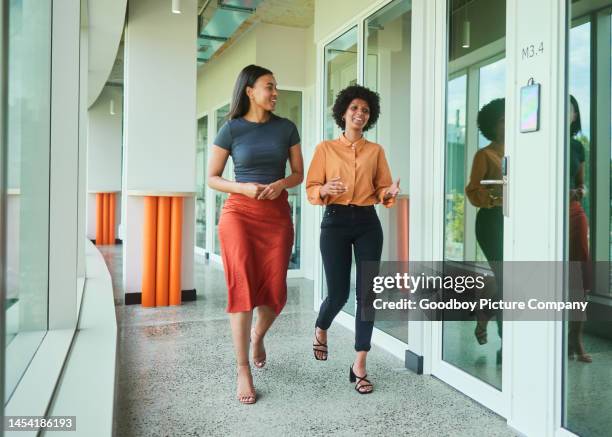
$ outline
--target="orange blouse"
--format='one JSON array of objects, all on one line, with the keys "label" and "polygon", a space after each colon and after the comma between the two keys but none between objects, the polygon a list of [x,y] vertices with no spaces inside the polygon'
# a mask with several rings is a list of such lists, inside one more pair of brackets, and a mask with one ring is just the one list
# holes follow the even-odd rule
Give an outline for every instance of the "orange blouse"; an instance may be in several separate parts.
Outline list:
[{"label": "orange blouse", "polygon": [[502,179],[501,168],[501,157],[490,145],[477,152],[474,156],[469,183],[465,188],[465,192],[471,204],[481,208],[489,208],[496,206],[495,201],[493,196],[501,194],[499,186],[488,187],[480,184],[480,180],[498,180]]},{"label": "orange blouse", "polygon": [[[342,134],[338,139],[321,142],[316,148],[306,177],[306,191],[309,202],[316,205],[334,204],[367,206],[381,203],[388,208],[394,205],[395,198],[384,200],[384,195],[393,182],[383,148],[378,144],[368,141],[363,137],[353,144]],[[335,196],[329,195],[321,200],[320,193],[320,188],[329,180],[337,176],[349,189],[344,193]]]}]

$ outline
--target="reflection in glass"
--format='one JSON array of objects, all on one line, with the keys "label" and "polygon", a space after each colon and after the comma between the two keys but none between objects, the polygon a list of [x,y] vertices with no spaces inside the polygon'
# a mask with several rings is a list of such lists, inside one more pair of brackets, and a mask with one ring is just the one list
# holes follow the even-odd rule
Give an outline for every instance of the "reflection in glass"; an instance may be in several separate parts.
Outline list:
[{"label": "reflection in glass", "polygon": [[[301,129],[302,125],[302,94],[300,91],[278,90],[278,97],[275,114],[290,120],[295,124],[301,137],[302,133]],[[288,269],[300,269],[301,225],[301,194],[300,185],[287,189],[288,193],[288,200],[291,210],[295,233],[294,243]],[[288,161],[286,168],[286,175],[291,174],[291,168]]]},{"label": "reflection in glass", "polygon": [[[449,39],[446,126],[446,144],[444,218],[444,258],[450,268],[452,261],[468,261],[474,264],[467,273],[483,270],[491,276],[486,288],[488,296],[501,295],[501,276],[493,261],[501,261],[503,254],[503,217],[501,213],[501,194],[480,184],[482,179],[501,179],[501,158],[503,154],[504,112],[505,106],[503,101],[496,103],[497,109],[485,124],[495,134],[482,136],[483,127],[476,123],[479,111],[495,99],[505,97],[505,68],[503,38],[505,34],[505,1],[488,2],[480,1],[448,0]],[[501,390],[501,314],[466,314],[464,321],[443,321],[443,360]],[[466,21],[470,22],[470,37],[467,41],[462,31]],[[470,64],[466,63],[466,54],[470,54]],[[466,192],[470,192],[470,203],[466,197]],[[466,269],[466,264],[461,264],[460,268]],[[491,319],[498,323],[488,323]]]},{"label": "reflection in glass", "polygon": [[6,360],[5,401],[9,400],[12,393],[47,330],[48,299],[49,229],[50,117],[51,2],[9,0],[8,124],[7,225],[6,258]]},{"label": "reflection in glass", "polygon": [[[220,255],[220,245],[218,237],[218,226],[222,209],[225,202],[229,195],[229,193],[215,192],[215,216],[214,239],[213,253],[219,255]],[[216,119],[217,133],[228,119],[230,105],[228,104],[217,110],[215,114]],[[228,179],[232,179],[231,160],[231,156],[228,160],[228,165],[226,165],[222,175],[223,178]]]},{"label": "reflection in glass", "polygon": [[464,215],[465,203],[464,187],[466,182],[465,171],[465,162],[467,94],[467,75],[463,74],[450,80],[447,85],[446,160],[445,195],[445,260],[463,261],[464,255],[464,237],[465,219]]},{"label": "reflection in glass", "polygon": [[565,244],[568,261],[584,261],[591,259],[599,262],[592,268],[587,264],[576,270],[573,263],[569,270],[567,292],[571,299],[589,301],[588,312],[584,320],[568,321],[565,325],[565,346],[563,355],[564,381],[563,427],[581,436],[609,435],[612,427],[612,416],[604,413],[612,400],[612,387],[610,383],[612,364],[612,322],[589,320],[591,314],[609,314],[612,307],[610,260],[612,252],[612,85],[612,1],[583,0],[579,2],[569,2],[572,20],[569,31],[568,52],[567,141],[565,145],[566,177],[564,188],[566,204],[565,220],[566,224]]},{"label": "reflection in glass", "polygon": [[[407,261],[406,255],[408,246],[408,224],[406,219],[408,208],[409,155],[410,85],[411,59],[410,55],[412,14],[410,0],[396,0],[365,20],[365,69],[364,80],[367,87],[378,92],[380,96],[381,112],[377,125],[366,133],[367,138],[383,146],[394,179],[400,178],[402,191],[393,208],[378,207],[378,213],[384,233],[384,242],[382,256],[382,261]],[[374,326],[407,343],[408,330],[406,321],[390,321],[376,320]]]},{"label": "reflection in glass", "polygon": [[198,120],[197,129],[196,162],[196,246],[202,248],[206,248],[206,203],[207,157],[208,125],[208,117],[204,116]]}]

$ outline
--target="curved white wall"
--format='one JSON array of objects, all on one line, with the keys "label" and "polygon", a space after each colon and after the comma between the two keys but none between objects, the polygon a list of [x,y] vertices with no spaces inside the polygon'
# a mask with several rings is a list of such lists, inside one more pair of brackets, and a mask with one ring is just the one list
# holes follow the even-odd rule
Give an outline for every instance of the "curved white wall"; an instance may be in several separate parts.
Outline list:
[{"label": "curved white wall", "polygon": [[107,80],[115,61],[125,22],[127,0],[117,0],[109,1],[89,0],[88,5],[88,31],[89,64],[88,107],[95,103]]}]

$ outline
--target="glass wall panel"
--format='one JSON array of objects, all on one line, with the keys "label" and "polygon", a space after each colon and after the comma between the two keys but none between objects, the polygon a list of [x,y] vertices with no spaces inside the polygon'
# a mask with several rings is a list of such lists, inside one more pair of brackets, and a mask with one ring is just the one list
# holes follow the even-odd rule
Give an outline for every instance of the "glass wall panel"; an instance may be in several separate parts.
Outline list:
[{"label": "glass wall panel", "polygon": [[341,131],[333,119],[332,112],[332,108],[336,97],[339,92],[347,86],[356,84],[358,75],[357,68],[358,61],[357,52],[357,28],[354,27],[325,46],[325,70],[324,121],[324,138],[329,139],[336,138],[340,135]]},{"label": "glass wall panel", "polygon": [[[222,209],[225,202],[229,195],[228,193],[215,192],[215,212],[214,239],[213,253],[219,255],[220,255],[220,245],[218,235],[218,226]],[[228,104],[218,109],[215,113],[217,132],[219,131],[228,118],[230,106]],[[233,178],[231,167],[231,157],[229,157],[223,173],[222,177],[229,180]]]},{"label": "glass wall panel", "polygon": [[467,85],[467,73],[463,73],[458,76],[450,79],[447,84],[446,163],[445,192],[445,247],[444,252],[446,260],[462,261],[464,256],[464,235],[465,221],[464,217],[465,201],[464,189],[466,180],[465,171],[466,139]]},{"label": "glass wall panel", "polygon": [[[275,114],[290,120],[296,125],[301,138],[302,132],[302,92],[298,91],[282,90],[278,90],[278,97]],[[301,231],[301,185],[288,189],[288,199],[291,209],[295,233],[294,243],[289,263],[289,269],[299,269],[300,265]],[[289,163],[287,163],[286,172],[287,176],[291,174],[291,168]]]},{"label": "glass wall panel", "polygon": [[[354,27],[325,46],[325,79],[324,112],[324,139],[331,139],[339,137],[341,133],[341,129],[336,124],[332,115],[332,110],[335,99],[338,93],[349,85],[353,85],[357,83],[358,73],[357,68],[358,64],[357,43],[357,27]],[[354,292],[350,292],[349,299],[343,310],[351,315],[355,315],[355,299]],[[325,279],[325,274],[323,271],[323,285],[321,289],[321,298],[324,299],[327,295],[327,285]],[[353,264],[351,282],[351,289],[355,290],[356,272],[353,259]]]},{"label": "glass wall panel", "polygon": [[568,278],[568,298],[588,302],[587,313],[583,320],[572,320],[565,323],[565,346],[563,355],[564,381],[563,427],[581,436],[608,436],[612,427],[612,416],[606,413],[612,401],[612,316],[611,271],[610,266],[612,247],[612,140],[612,74],[612,1],[581,0],[568,2],[571,20],[568,43],[568,97],[567,141],[565,145],[566,168],[564,189],[567,193],[565,218],[566,224],[565,244],[567,260],[571,262],[598,261],[594,266],[583,265],[583,272],[570,268]]},{"label": "glass wall panel", "polygon": [[207,181],[207,168],[208,116],[204,116],[198,120],[197,129],[196,162],[196,246],[202,248],[206,248],[206,199]]},{"label": "glass wall panel", "polygon": [[[401,193],[394,208],[389,209],[378,206],[378,212],[384,232],[383,261],[407,261],[408,237],[408,224],[406,220],[408,213],[409,189],[408,185],[409,177],[410,122],[411,24],[412,17],[410,0],[395,0],[365,20],[364,81],[367,87],[378,92],[380,96],[381,114],[376,126],[366,133],[367,138],[382,145],[394,179],[400,178]],[[376,327],[407,343],[407,322],[375,320]]]},{"label": "glass wall panel", "polygon": [[51,49],[51,3],[34,0],[9,0],[8,148],[7,239],[0,244],[6,244],[6,364],[5,402],[9,400],[14,389],[31,360],[47,329],[48,302],[49,226],[50,127],[50,71]]},{"label": "glass wall panel", "polygon": [[[501,276],[488,261],[503,261],[503,218],[500,201],[494,204],[487,199],[502,195],[480,184],[480,180],[485,179],[478,171],[472,174],[473,162],[484,163],[486,174],[499,173],[500,177],[485,177],[489,179],[501,179],[501,159],[504,154],[504,137],[498,131],[500,125],[503,133],[505,105],[503,101],[497,103],[500,110],[485,109],[494,116],[494,125],[489,127],[495,134],[485,138],[477,123],[478,112],[489,103],[505,96],[505,73],[504,48],[506,1],[448,0],[447,16],[449,28],[446,131],[444,238],[444,258],[448,267],[465,269],[471,272],[484,270],[493,277],[487,286],[487,294],[501,296]],[[501,314],[466,314],[463,321],[443,321],[442,359],[501,390],[502,373],[501,358],[502,333],[501,326]],[[484,200],[466,196],[467,184],[483,194]],[[452,264],[456,260],[463,264]],[[478,179],[471,181],[472,176]]]}]

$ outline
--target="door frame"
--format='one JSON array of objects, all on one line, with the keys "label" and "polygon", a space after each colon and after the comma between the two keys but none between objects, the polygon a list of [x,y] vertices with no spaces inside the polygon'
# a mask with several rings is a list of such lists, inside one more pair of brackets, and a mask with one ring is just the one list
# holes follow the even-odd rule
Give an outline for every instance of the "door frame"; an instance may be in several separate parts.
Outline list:
[{"label": "door frame", "polygon": [[[307,202],[307,200],[304,189],[300,189],[301,203],[300,229],[299,229],[301,240],[300,267],[299,269],[289,269],[287,273],[287,278],[304,278],[304,262],[306,245],[304,240],[305,220],[304,207]],[[301,96],[301,118],[302,122],[300,127],[301,137],[301,148],[303,153],[304,148],[303,144],[304,140],[303,139],[306,123],[305,124],[306,112],[305,101],[306,91],[305,87],[284,85],[278,85],[276,90],[283,91],[289,91],[300,92]],[[309,254],[307,250],[305,254]]]},{"label": "door frame", "polygon": [[[563,260],[564,215],[557,212],[564,211],[564,148],[555,149],[554,144],[563,144],[566,112],[565,35],[566,5],[553,0],[544,0],[536,5],[530,0],[506,0],[506,154],[515,168],[510,167],[509,181],[510,217],[505,219],[504,260]],[[562,324],[558,322],[525,322],[515,323],[504,321],[502,390],[497,389],[442,360],[442,322],[411,322],[420,326],[421,337],[411,341],[425,357],[424,371],[441,379],[508,420],[510,426],[522,433],[538,435],[572,435],[560,429],[562,398]],[[411,167],[413,180],[432,188],[432,200],[416,199],[426,211],[411,213],[411,222],[424,231],[411,242],[411,253],[418,253],[418,259],[443,260],[444,227],[444,178],[447,62],[447,35],[446,0],[436,0],[426,7],[426,19],[423,25],[426,29],[435,29],[434,48],[426,47],[423,70],[431,74],[422,88],[433,98],[413,127],[423,147],[419,154],[425,165]],[[528,230],[526,219],[513,213],[517,210],[532,210],[533,197],[525,180],[517,176],[516,163],[520,162],[526,169],[529,154],[547,154],[549,165],[540,173],[544,183],[545,200],[538,212],[538,226]],[[533,134],[518,133],[520,87],[527,81],[533,75],[542,85],[540,131]],[[546,50],[539,60],[521,60],[522,47],[534,40],[544,41]],[[546,229],[536,240],[527,237],[540,229]],[[526,370],[534,362],[538,364]]]}]

